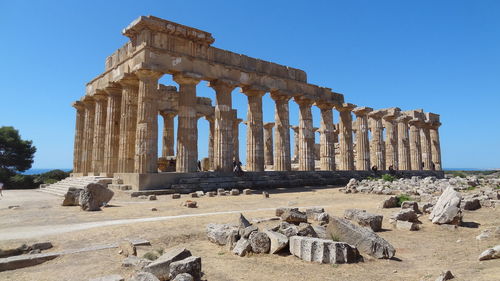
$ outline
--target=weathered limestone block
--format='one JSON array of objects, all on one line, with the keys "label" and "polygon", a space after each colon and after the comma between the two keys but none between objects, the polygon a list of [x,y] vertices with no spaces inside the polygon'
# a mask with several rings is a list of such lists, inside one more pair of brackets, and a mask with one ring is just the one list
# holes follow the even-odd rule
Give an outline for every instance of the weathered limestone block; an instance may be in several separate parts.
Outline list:
[{"label": "weathered limestone block", "polygon": [[452,272],[448,270],[446,271],[441,273],[435,281],[445,281],[449,280],[454,279],[454,277],[452,273],[450,273]]},{"label": "weathered limestone block", "polygon": [[252,248],[249,240],[245,238],[241,238],[240,241],[239,239],[233,249],[233,253],[241,257],[245,256],[246,254],[252,250]]},{"label": "weathered limestone block", "polygon": [[212,242],[221,245],[226,245],[228,239],[233,231],[238,231],[238,227],[226,224],[216,224],[210,223],[212,224],[208,224],[206,230],[208,239]]},{"label": "weathered limestone block", "polygon": [[381,207],[382,208],[394,208],[398,206],[398,197],[396,196],[391,196],[382,202]]},{"label": "weathered limestone block", "polygon": [[464,199],[460,204],[460,208],[462,208],[464,210],[476,210],[480,208],[481,208],[480,200],[476,198],[471,198],[469,199]]},{"label": "weathered limestone block", "polygon": [[282,214],[286,211],[295,210],[293,211],[298,211],[298,208],[292,208],[284,207],[280,207],[275,210],[275,214],[277,217],[281,217]]},{"label": "weathered limestone block", "polygon": [[112,275],[104,276],[96,278],[89,279],[89,281],[123,281],[125,280],[122,276],[115,274]]},{"label": "weathered limestone block", "polygon": [[443,193],[439,198],[430,215],[429,214],[429,218],[433,223],[438,224],[453,224],[457,225],[461,223],[462,218],[462,214],[459,207],[461,200],[461,194],[455,191],[452,186],[449,186]]},{"label": "weathered limestone block", "polygon": [[279,228],[278,232],[288,237],[289,239],[289,237],[297,235],[299,230],[297,226],[286,222],[282,222],[279,227]]},{"label": "weathered limestone block", "polygon": [[347,220],[331,216],[327,231],[329,236],[336,237],[341,241],[345,242],[357,247],[360,250],[377,258],[392,258],[395,253],[394,247],[385,240],[372,231],[362,227],[352,224]]},{"label": "weathered limestone block", "polygon": [[134,274],[130,280],[131,281],[160,281],[157,277],[152,274],[148,272],[139,272],[135,274]]},{"label": "weathered limestone block", "polygon": [[498,245],[496,246],[488,249],[482,252],[479,257],[479,261],[494,259],[496,259],[500,258],[500,245]]},{"label": "weathered limestone block", "polygon": [[79,204],[79,199],[82,189],[73,187],[70,187],[65,195],[65,197],[63,201],[62,206],[78,206]]},{"label": "weathered limestone block", "polygon": [[239,222],[239,226],[242,230],[243,229],[247,227],[252,225],[251,224],[240,212]]},{"label": "weathered limestone block", "polygon": [[268,253],[270,249],[270,246],[271,242],[268,236],[263,232],[252,232],[249,237],[249,239],[252,249],[253,252],[258,253]]},{"label": "weathered limestone block", "polygon": [[358,209],[347,209],[344,213],[344,218],[355,221],[357,223],[361,226],[368,227],[374,231],[376,232],[381,230],[382,228],[382,224],[383,216],[374,214],[368,213],[364,210]]},{"label": "weathered limestone block", "polygon": [[107,204],[112,198],[115,193],[102,184],[98,183],[91,183],[86,186],[80,193],[79,202],[82,210],[89,211],[99,211],[103,205]]},{"label": "weathered limestone block", "polygon": [[289,239],[288,238],[288,237],[280,233],[273,231],[265,231],[265,234],[269,237],[270,241],[270,249],[269,254],[274,254],[285,248],[288,244]]},{"label": "weathered limestone block", "polygon": [[322,213],[324,212],[324,208],[318,207],[314,207],[312,208],[307,208],[305,211],[306,215],[308,219],[313,219],[316,214]]},{"label": "weathered limestone block", "polygon": [[281,218],[282,220],[290,223],[294,223],[297,224],[303,222],[307,222],[307,218],[306,214],[297,210],[286,210],[282,213]]},{"label": "weathered limestone block", "polygon": [[314,229],[310,224],[306,223],[300,223],[298,227],[298,230],[297,235],[300,236],[317,237],[317,235],[314,230]]},{"label": "weathered limestone block", "polygon": [[239,233],[242,238],[248,238],[252,232],[258,231],[258,227],[253,225],[251,225],[245,228],[240,228]]},{"label": "weathered limestone block", "polygon": [[129,256],[123,260],[122,263],[122,267],[134,267],[142,270],[143,268],[151,263],[151,261],[146,259],[140,258],[136,256]]},{"label": "weathered limestone block", "polygon": [[357,249],[349,244],[341,242],[335,242],[331,240],[297,236],[292,236],[290,239],[290,253],[306,261],[331,264],[350,263],[354,263],[360,261],[361,257]]},{"label": "weathered limestone block", "polygon": [[186,258],[182,260],[176,261],[171,263],[169,268],[170,274],[170,278],[172,279],[176,277],[178,275],[183,273],[187,273],[191,275],[192,276],[194,280],[200,280],[202,266],[200,257],[192,256]]},{"label": "weathered limestone block", "polygon": [[317,235],[317,238],[324,239],[328,239],[332,237],[328,237],[325,226],[312,226],[314,230]]},{"label": "weathered limestone block", "polygon": [[173,280],[174,281],[192,281],[194,280],[193,276],[188,273],[180,273],[182,274],[178,274]]},{"label": "weathered limestone block", "polygon": [[170,268],[171,264],[177,261],[182,260],[191,256],[191,252],[185,248],[174,248],[167,250],[167,252],[161,256],[156,260],[145,267],[143,271],[151,273],[160,279],[165,280],[169,278]]},{"label": "weathered limestone block", "polygon": [[412,209],[402,209],[397,213],[393,214],[391,218],[392,219],[396,221],[401,221],[418,222],[418,217],[414,210]]},{"label": "weathered limestone block", "polygon": [[418,203],[414,201],[403,201],[401,205],[401,209],[411,209],[415,211],[417,213],[421,213],[418,206]]},{"label": "weathered limestone block", "polygon": [[395,223],[395,227],[398,229],[402,230],[415,231],[419,229],[418,224],[413,222],[407,221],[397,220]]}]

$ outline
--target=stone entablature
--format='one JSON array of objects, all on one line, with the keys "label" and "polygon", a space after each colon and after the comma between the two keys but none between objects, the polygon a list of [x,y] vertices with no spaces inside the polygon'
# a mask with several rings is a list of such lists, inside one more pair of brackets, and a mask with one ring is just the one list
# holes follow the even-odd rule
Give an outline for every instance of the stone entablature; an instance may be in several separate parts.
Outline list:
[{"label": "stone entablature", "polygon": [[[85,175],[139,174],[145,176],[158,173],[158,114],[163,118],[161,162],[165,164],[168,157],[175,156],[176,162],[175,172],[192,173],[198,170],[198,119],[203,117],[210,123],[208,169],[225,173],[231,172],[234,161],[239,161],[238,125],[241,121],[232,107],[232,92],[237,86],[248,99],[247,121],[246,170],[258,172],[270,169],[277,171],[292,171],[292,161],[303,171],[315,171],[317,159],[323,171],[346,170],[441,170],[441,155],[439,137],[439,115],[418,110],[402,111],[398,108],[374,109],[344,102],[344,96],[328,88],[309,84],[305,71],[253,58],[212,47],[214,40],[210,33],[147,15],[137,19],[122,32],[131,40],[106,59],[106,71],[87,84],[85,96],[73,105],[77,110],[74,156],[74,174]],[[275,103],[275,121],[263,124],[262,97],[268,92]],[[203,79],[215,92],[215,105],[210,98],[196,97],[196,87]],[[295,102],[299,107],[298,126],[290,125],[289,102]],[[313,128],[312,106],[320,108],[321,128]],[[178,87],[158,84],[160,76],[171,75]],[[294,129],[295,150],[292,158],[290,143],[290,129]],[[174,119],[177,115],[177,147],[174,148]],[[340,119],[336,125],[333,119],[333,110],[338,110]],[[315,144],[315,131],[320,134],[320,144]]]}]

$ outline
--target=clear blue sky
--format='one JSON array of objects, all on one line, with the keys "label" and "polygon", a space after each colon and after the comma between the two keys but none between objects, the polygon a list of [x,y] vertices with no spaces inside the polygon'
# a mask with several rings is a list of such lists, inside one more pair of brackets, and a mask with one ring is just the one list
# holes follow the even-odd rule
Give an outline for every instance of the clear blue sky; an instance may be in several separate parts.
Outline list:
[{"label": "clear blue sky", "polygon": [[[86,83],[103,71],[105,58],[128,40],[120,31],[139,15],[153,15],[210,32],[216,40],[213,46],[305,70],[311,83],[331,88],[344,94],[347,102],[377,108],[397,106],[405,110],[419,108],[440,114],[443,125],[440,132],[444,167],[500,168],[500,1],[491,0],[473,1],[382,1],[162,1],[0,1],[0,126],[12,126],[19,129],[23,138],[32,140],[38,149],[33,168],[68,168],[72,166],[72,157],[75,111],[69,104],[83,95]],[[199,121],[199,156],[207,155],[207,121]],[[233,102],[240,118],[246,116],[246,97],[234,91]],[[264,121],[273,121],[273,103],[267,94],[264,98]],[[198,96],[214,97],[213,91],[203,82],[198,87]],[[291,124],[298,124],[297,105],[290,102]],[[240,149],[244,158],[245,128],[240,126]],[[319,111],[314,109],[314,125],[319,126]],[[172,83],[167,76],[161,82]]]}]

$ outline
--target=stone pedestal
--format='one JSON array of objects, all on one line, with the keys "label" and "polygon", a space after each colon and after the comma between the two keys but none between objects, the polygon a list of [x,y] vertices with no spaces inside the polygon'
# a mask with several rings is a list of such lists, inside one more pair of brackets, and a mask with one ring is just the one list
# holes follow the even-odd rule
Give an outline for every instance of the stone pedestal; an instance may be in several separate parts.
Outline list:
[{"label": "stone pedestal", "polygon": [[384,170],[386,166],[385,165],[384,145],[382,117],[386,112],[382,110],[378,110],[372,112],[368,114],[369,120],[369,126],[371,131],[370,152],[370,157],[371,167],[377,167],[378,170]]},{"label": "stone pedestal", "polygon": [[112,177],[114,173],[118,171],[118,158],[119,144],[120,124],[121,106],[122,90],[120,84],[114,84],[104,90],[108,93],[107,102],[107,112],[104,154],[104,169],[101,175],[109,177]]},{"label": "stone pedestal", "polygon": [[274,162],[273,161],[273,130],[275,123],[270,122],[272,123],[264,123],[264,161],[265,165],[267,165],[272,166]]},{"label": "stone pedestal", "polygon": [[315,167],[314,150],[314,144],[315,142],[313,128],[313,124],[311,108],[313,101],[308,99],[300,98],[293,98],[299,106],[299,161],[299,170],[304,171],[314,171]]},{"label": "stone pedestal", "polygon": [[174,145],[174,119],[177,114],[176,112],[170,111],[161,111],[160,114],[162,116],[163,120],[162,143],[162,157],[175,156]]},{"label": "stone pedestal", "polygon": [[82,161],[83,147],[84,138],[85,116],[85,107],[82,101],[75,101],[72,105],[76,110],[76,114],[75,135],[74,144],[73,167],[73,173],[83,173]]},{"label": "stone pedestal", "polygon": [[335,150],[334,146],[335,140],[335,129],[333,121],[333,114],[332,110],[334,105],[327,103],[317,103],[318,108],[320,108],[321,112],[321,124],[319,129],[320,135],[320,169],[324,171],[333,171],[336,169],[335,164]]},{"label": "stone pedestal", "polygon": [[374,110],[368,107],[358,107],[353,109],[353,113],[357,116],[356,123],[357,127],[356,142],[356,149],[357,153],[356,155],[357,159],[356,164],[356,170],[370,170],[370,154],[368,132],[368,114]]},{"label": "stone pedestal", "polygon": [[351,111],[357,106],[353,104],[345,103],[336,107],[340,114],[339,129],[339,138],[340,160],[340,170],[354,170],[354,158],[352,136],[352,118]]},{"label": "stone pedestal", "polygon": [[176,171],[184,173],[192,172],[196,172],[197,170],[198,153],[197,148],[198,135],[196,109],[196,86],[199,82],[201,77],[195,75],[175,74],[172,79],[179,84],[178,124],[177,145],[176,167]]},{"label": "stone pedestal", "polygon": [[402,115],[396,119],[398,130],[398,157],[399,161],[398,170],[411,170],[410,153],[409,139],[408,126],[408,121],[412,119],[411,117]]},{"label": "stone pedestal", "polygon": [[265,90],[243,87],[242,91],[248,98],[247,123],[247,146],[246,150],[247,160],[246,167],[247,171],[264,171],[264,151],[263,130],[262,107],[262,96],[266,93]]},{"label": "stone pedestal", "polygon": [[158,80],[162,75],[162,73],[148,70],[138,70],[136,74],[139,80],[138,101],[137,122],[136,133],[135,158],[134,173],[158,173],[158,167],[157,163],[158,157]]},{"label": "stone pedestal", "polygon": [[107,99],[107,95],[103,92],[94,95],[95,105],[95,112],[94,133],[94,137],[92,151],[92,170],[93,175],[100,175],[100,173],[104,171],[104,149],[106,130]]},{"label": "stone pedestal", "polygon": [[431,126],[429,121],[427,121],[422,124],[420,133],[421,141],[422,159],[423,165],[423,169],[426,170],[433,170],[432,159],[432,152],[430,134],[430,128]]},{"label": "stone pedestal", "polygon": [[409,121],[410,131],[409,135],[410,139],[410,152],[411,170],[422,170],[422,156],[421,145],[420,132],[420,128],[422,124],[422,121],[417,119],[413,119]]},{"label": "stone pedestal", "polygon": [[290,135],[289,110],[289,101],[290,97],[288,95],[278,92],[272,92],[271,96],[275,102],[275,119],[274,142],[274,154],[273,167],[275,171],[291,171],[291,158]]},{"label": "stone pedestal", "polygon": [[137,122],[137,109],[139,82],[135,75],[130,75],[119,81],[119,82],[122,87],[121,114],[120,123],[119,146],[118,159],[118,172],[123,173],[130,173],[134,172],[135,143]]},{"label": "stone pedestal", "polygon": [[215,171],[228,172],[232,171],[233,153],[233,147],[234,143],[233,134],[233,128],[232,123],[234,118],[232,116],[232,99],[231,94],[236,85],[234,82],[223,80],[217,80],[209,83],[209,86],[213,88],[216,92],[214,135],[214,144],[213,167]]},{"label": "stone pedestal", "polygon": [[388,170],[392,169],[397,170],[399,169],[398,144],[398,128],[397,123],[395,120],[400,114],[400,108],[390,108],[385,110],[386,113],[383,117],[383,125],[386,131],[385,136],[385,169]]}]

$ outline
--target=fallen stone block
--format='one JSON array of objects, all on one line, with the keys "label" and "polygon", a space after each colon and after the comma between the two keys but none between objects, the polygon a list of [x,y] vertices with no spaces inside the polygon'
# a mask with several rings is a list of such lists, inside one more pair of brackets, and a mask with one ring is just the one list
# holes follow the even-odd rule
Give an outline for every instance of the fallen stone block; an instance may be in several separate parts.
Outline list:
[{"label": "fallen stone block", "polygon": [[263,232],[252,232],[249,237],[250,244],[254,253],[268,253],[270,249],[270,242],[271,244],[269,237]]},{"label": "fallen stone block", "polygon": [[248,238],[252,232],[258,231],[259,230],[257,226],[251,225],[245,228],[244,229],[240,228],[239,233],[242,238]]},{"label": "fallen stone block", "polygon": [[191,208],[197,208],[197,202],[193,200],[186,200],[183,205],[186,207]]},{"label": "fallen stone block", "polygon": [[166,280],[170,277],[170,267],[172,263],[182,260],[191,256],[191,252],[185,248],[173,248],[166,251],[166,253],[161,256],[156,260],[148,265],[144,267],[143,271],[151,273],[159,279]]},{"label": "fallen stone block", "polygon": [[194,192],[193,192],[188,195],[192,198],[198,198],[198,193]]},{"label": "fallen stone block", "polygon": [[328,239],[331,237],[328,237],[326,229],[326,227],[322,226],[312,226],[315,232],[316,233],[318,238],[323,239]]},{"label": "fallen stone block", "polygon": [[462,220],[462,213],[459,207],[461,200],[461,194],[455,191],[452,186],[449,186],[442,194],[439,198],[430,215],[429,214],[429,219],[435,224],[450,224],[459,225]]},{"label": "fallen stone block", "polygon": [[112,275],[104,276],[101,277],[89,279],[89,281],[122,281],[126,280],[121,276],[116,274]]},{"label": "fallen stone block", "polygon": [[280,233],[273,231],[265,231],[266,236],[267,235],[270,240],[270,248],[269,253],[271,254],[275,254],[286,247],[288,245],[289,239],[284,235]]},{"label": "fallen stone block", "polygon": [[488,249],[482,252],[479,256],[479,261],[494,259],[496,259],[500,258],[500,245],[498,245],[496,246]]},{"label": "fallen stone block", "polygon": [[419,230],[419,227],[417,223],[406,221],[402,221],[399,220],[395,221],[395,227],[400,230],[414,231]]},{"label": "fallen stone block", "polygon": [[182,196],[178,193],[174,193],[173,195],[172,193],[172,199],[180,199],[181,197]]},{"label": "fallen stone block", "polygon": [[307,218],[312,220],[316,214],[324,213],[324,208],[318,207],[314,207],[312,208],[307,208],[305,211]]},{"label": "fallen stone block", "polygon": [[237,189],[233,189],[230,191],[230,195],[235,196],[236,196],[240,194],[240,191]]},{"label": "fallen stone block", "polygon": [[331,237],[335,237],[340,241],[345,242],[356,247],[361,251],[371,255],[377,258],[384,258],[391,259],[395,254],[395,250],[393,246],[385,240],[369,229],[353,224],[347,220],[331,216],[327,229],[327,234]]},{"label": "fallen stone block", "polygon": [[215,197],[216,193],[217,192],[211,191],[209,192],[207,192],[208,197]]},{"label": "fallen stone block", "polygon": [[355,221],[357,223],[361,226],[370,228],[373,231],[378,232],[376,231],[381,231],[382,227],[383,216],[381,215],[374,214],[368,213],[364,210],[358,209],[347,209],[344,213],[344,218]]},{"label": "fallen stone block", "polygon": [[225,190],[221,188],[218,188],[217,190],[217,194],[220,196],[225,196],[226,194]]},{"label": "fallen stone block", "polygon": [[306,214],[297,210],[291,210],[286,210],[282,213],[281,218],[285,222],[298,224],[302,222],[307,222],[307,218]]},{"label": "fallen stone block", "polygon": [[263,197],[265,198],[269,198],[269,193],[264,191],[265,192],[262,192]]},{"label": "fallen stone block", "polygon": [[251,224],[240,212],[239,223],[239,227],[243,229],[249,226],[251,226]]},{"label": "fallen stone block", "polygon": [[454,277],[450,270],[443,272],[442,272],[435,281],[444,281],[454,279]]},{"label": "fallen stone block", "polygon": [[320,222],[323,222],[328,223],[329,219],[329,217],[328,213],[324,212],[322,213],[315,213],[313,216],[312,220]]},{"label": "fallen stone block", "polygon": [[63,201],[62,206],[78,206],[79,204],[79,199],[82,189],[73,187],[70,187],[66,193]]},{"label": "fallen stone block", "polygon": [[314,229],[310,224],[306,223],[300,223],[298,227],[298,231],[297,234],[298,236],[317,237],[317,235],[314,230]]},{"label": "fallen stone block", "polygon": [[79,200],[79,204],[82,210],[89,211],[100,211],[102,206],[106,204],[113,198],[114,192],[109,189],[104,185],[99,183],[89,183],[80,193]]},{"label": "fallen stone block", "polygon": [[134,267],[141,270],[152,262],[152,261],[145,259],[141,258],[132,255],[127,257],[122,261],[122,267]]},{"label": "fallen stone block", "polygon": [[323,239],[297,236],[291,236],[289,243],[290,253],[305,261],[330,264],[353,263],[357,262],[361,260],[361,256],[356,248],[346,243]]},{"label": "fallen stone block", "polygon": [[37,265],[56,258],[61,254],[59,253],[49,253],[43,254],[35,254],[21,255],[4,258],[0,258],[0,272],[9,270],[13,270]]},{"label": "fallen stone block", "polygon": [[479,199],[475,198],[471,199],[466,199],[462,201],[461,200],[460,207],[461,209],[466,210],[476,210],[481,208],[481,205]]},{"label": "fallen stone block", "polygon": [[412,209],[403,209],[396,213],[391,216],[391,219],[398,221],[405,221],[414,222],[418,222],[418,217],[414,210]]},{"label": "fallen stone block", "polygon": [[252,190],[250,189],[244,189],[243,192],[244,195],[251,195],[252,194]]},{"label": "fallen stone block", "polygon": [[392,196],[384,200],[381,204],[381,208],[393,208],[398,207],[398,197],[396,196]]},{"label": "fallen stone block", "polygon": [[226,245],[229,237],[233,231],[238,231],[238,227],[227,224],[214,224],[212,223],[207,225],[206,230],[208,239],[212,242],[221,245]]},{"label": "fallen stone block", "polygon": [[252,250],[252,248],[249,240],[245,238],[240,238],[242,239],[238,240],[233,249],[233,253],[241,257],[245,256],[246,254]]},{"label": "fallen stone block", "polygon": [[295,236],[297,235],[299,230],[297,226],[286,222],[282,222],[279,227],[278,232],[288,237]]},{"label": "fallen stone block", "polygon": [[201,259],[200,257],[192,256],[185,258],[185,259],[173,262],[170,265],[170,279],[174,279],[177,275],[181,274],[186,273],[190,274],[193,278],[195,280],[200,280],[201,276],[201,272],[202,268]]},{"label": "fallen stone block", "polygon": [[172,281],[194,281],[194,280],[193,276],[187,273],[180,273],[182,274],[178,274]]},{"label": "fallen stone block", "polygon": [[157,200],[157,196],[155,195],[151,195],[147,198],[151,201]]},{"label": "fallen stone block", "polygon": [[401,205],[401,209],[410,209],[414,211],[418,214],[421,213],[418,206],[418,203],[414,201],[403,201]]},{"label": "fallen stone block", "polygon": [[157,277],[152,274],[148,272],[137,272],[131,277],[130,281],[160,281]]},{"label": "fallen stone block", "polygon": [[281,217],[282,214],[286,211],[295,210],[293,211],[298,211],[298,208],[281,207],[275,210],[275,214],[277,217]]}]

